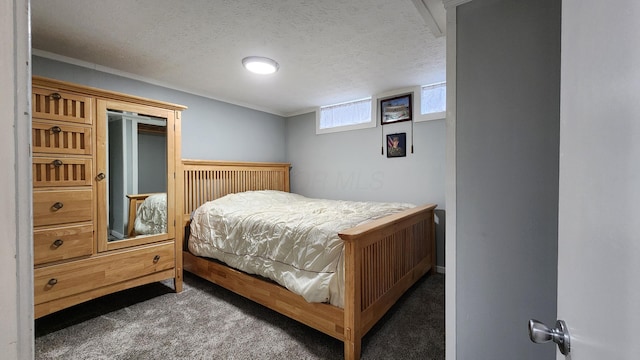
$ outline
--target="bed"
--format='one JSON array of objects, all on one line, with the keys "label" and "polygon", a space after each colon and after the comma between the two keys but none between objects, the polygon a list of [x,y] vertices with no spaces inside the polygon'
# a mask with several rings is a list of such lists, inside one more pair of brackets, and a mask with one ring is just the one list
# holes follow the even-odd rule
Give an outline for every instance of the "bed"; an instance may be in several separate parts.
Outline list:
[{"label": "bed", "polygon": [[127,230],[127,237],[133,237],[140,235],[149,235],[167,233],[167,193],[149,193],[147,194],[136,194],[126,195],[129,200],[129,210]]},{"label": "bed", "polygon": [[[344,280],[342,307],[321,302],[309,302],[303,297],[268,279],[236,270],[217,260],[195,255],[189,251],[187,241],[183,242],[183,269],[248,298],[344,342],[344,359],[359,359],[362,338],[402,295],[408,289],[426,273],[435,271],[435,249],[434,204],[413,207],[340,231],[338,235],[343,242]],[[191,216],[201,205],[229,194],[260,190],[274,190],[289,193],[289,163],[265,163],[182,160],[182,176],[176,179],[184,190],[178,203],[182,203],[182,224],[186,228],[180,240],[189,239]]]}]

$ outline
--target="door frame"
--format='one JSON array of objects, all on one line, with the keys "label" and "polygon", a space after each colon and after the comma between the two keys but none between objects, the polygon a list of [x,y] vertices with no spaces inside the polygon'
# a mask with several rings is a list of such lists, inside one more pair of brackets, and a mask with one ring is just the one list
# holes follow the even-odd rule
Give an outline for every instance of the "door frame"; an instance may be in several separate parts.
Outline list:
[{"label": "door frame", "polygon": [[0,71],[0,105],[5,113],[5,131],[0,133],[4,170],[0,176],[0,185],[5,193],[11,196],[5,196],[0,224],[5,231],[6,241],[0,254],[1,277],[7,296],[0,298],[0,318],[5,328],[0,337],[0,350],[7,358],[32,359],[34,351],[33,312],[33,250],[30,140],[31,136],[31,56],[30,27],[30,8],[28,0],[13,0],[2,3],[0,14],[0,38],[3,44],[9,44],[9,49],[0,54],[0,62],[4,65]]},{"label": "door frame", "polygon": [[457,7],[473,0],[443,0],[446,12],[446,79],[447,85],[446,92],[446,157],[445,208],[447,212],[445,251],[446,274],[445,281],[445,349],[446,359],[456,359],[457,340],[456,319],[456,278],[457,274],[456,251],[457,208],[456,177],[456,94],[457,74],[456,70],[457,46],[456,37]]}]

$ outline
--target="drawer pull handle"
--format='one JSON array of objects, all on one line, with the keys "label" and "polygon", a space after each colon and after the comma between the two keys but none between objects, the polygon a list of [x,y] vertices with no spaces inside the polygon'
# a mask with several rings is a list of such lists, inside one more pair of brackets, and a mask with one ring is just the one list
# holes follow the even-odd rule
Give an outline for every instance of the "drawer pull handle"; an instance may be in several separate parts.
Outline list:
[{"label": "drawer pull handle", "polygon": [[53,278],[49,280],[47,284],[50,286],[53,286],[57,284],[58,282],[59,281],[55,278]]},{"label": "drawer pull handle", "polygon": [[54,167],[59,167],[63,165],[63,162],[61,160],[57,159],[55,160],[51,163]]},{"label": "drawer pull handle", "polygon": [[160,259],[160,256],[159,255],[155,255],[153,259],[153,263],[155,264],[156,262],[157,264]]},{"label": "drawer pull handle", "polygon": [[106,175],[103,173],[99,173],[96,177],[98,181],[101,181],[105,179]]},{"label": "drawer pull handle", "polygon": [[63,245],[64,241],[60,239],[56,239],[53,243],[52,246],[55,248],[57,248]]},{"label": "drawer pull handle", "polygon": [[59,100],[63,97],[58,93],[53,93],[49,95],[51,96],[50,97],[54,100]]},{"label": "drawer pull handle", "polygon": [[57,202],[53,204],[52,207],[54,210],[55,211],[59,210],[59,209],[63,208],[63,203],[61,202]]},{"label": "drawer pull handle", "polygon": [[58,126],[54,126],[49,130],[52,132],[56,134],[61,132],[63,130]]}]

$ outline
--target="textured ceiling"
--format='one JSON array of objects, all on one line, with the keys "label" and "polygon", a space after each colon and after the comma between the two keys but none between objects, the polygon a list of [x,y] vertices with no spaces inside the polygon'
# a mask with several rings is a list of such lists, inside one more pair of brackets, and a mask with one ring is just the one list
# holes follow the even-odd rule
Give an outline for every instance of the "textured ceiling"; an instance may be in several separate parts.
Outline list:
[{"label": "textured ceiling", "polygon": [[[42,54],[55,54],[112,69],[181,90],[285,116],[304,112],[317,106],[357,99],[406,87],[443,81],[445,77],[445,36],[436,37],[427,25],[424,9],[419,12],[414,0],[182,0],[31,0],[32,18],[32,46]],[[241,59],[251,55],[271,57],[280,63],[280,71],[274,75],[262,76],[249,73],[242,68]],[[444,9],[440,0],[424,0],[435,16],[440,27],[444,27]]]}]

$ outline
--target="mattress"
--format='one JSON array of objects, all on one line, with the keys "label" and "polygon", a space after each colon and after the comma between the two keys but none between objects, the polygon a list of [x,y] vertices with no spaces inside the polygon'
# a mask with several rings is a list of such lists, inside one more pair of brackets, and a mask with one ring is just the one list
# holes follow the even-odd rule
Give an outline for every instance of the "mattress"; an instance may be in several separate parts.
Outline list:
[{"label": "mattress", "polygon": [[159,193],[147,197],[139,206],[136,212],[136,218],[134,224],[134,229],[136,234],[147,235],[166,233],[167,231],[167,197],[166,193]]},{"label": "mattress", "polygon": [[190,227],[189,250],[194,255],[216,259],[246,273],[259,275],[274,281],[311,302],[326,302],[343,308],[344,296],[344,277],[343,240],[338,237],[339,232],[384,216],[411,208],[416,205],[405,203],[362,202],[308,198],[301,195],[270,190],[231,194],[204,204],[194,211]]}]

